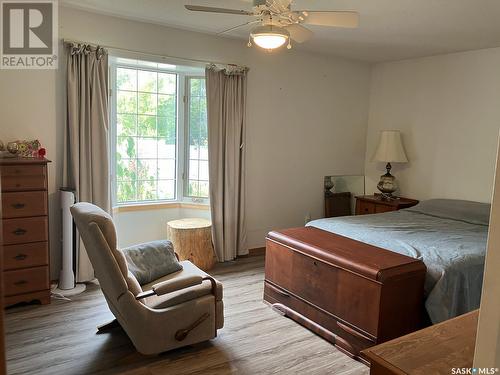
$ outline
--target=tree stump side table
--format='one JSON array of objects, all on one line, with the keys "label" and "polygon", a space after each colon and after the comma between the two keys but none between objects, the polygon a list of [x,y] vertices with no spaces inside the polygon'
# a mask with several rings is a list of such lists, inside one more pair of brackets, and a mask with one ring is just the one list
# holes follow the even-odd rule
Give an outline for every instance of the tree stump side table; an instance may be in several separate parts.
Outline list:
[{"label": "tree stump side table", "polygon": [[181,260],[188,260],[204,271],[211,269],[216,262],[216,258],[212,244],[211,227],[211,221],[206,219],[198,218],[188,218],[184,219],[175,220],[167,222],[167,237],[173,243],[174,249]]}]

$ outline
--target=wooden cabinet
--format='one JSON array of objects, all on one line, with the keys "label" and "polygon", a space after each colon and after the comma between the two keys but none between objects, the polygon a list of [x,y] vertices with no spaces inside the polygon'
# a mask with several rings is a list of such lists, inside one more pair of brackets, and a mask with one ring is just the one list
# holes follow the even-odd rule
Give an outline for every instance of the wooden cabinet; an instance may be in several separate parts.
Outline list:
[{"label": "wooden cabinet", "polygon": [[411,207],[418,204],[419,200],[409,199],[410,198],[397,197],[389,200],[383,198],[380,194],[365,196],[356,196],[356,215],[372,214],[388,212]]},{"label": "wooden cabinet", "polygon": [[351,215],[351,192],[341,192],[339,193],[333,193],[325,194],[325,218],[333,217],[346,216]]},{"label": "wooden cabinet", "polygon": [[2,200],[3,271],[5,304],[6,306],[21,302],[30,302],[37,299],[44,304],[50,302],[49,250],[48,243],[49,239],[48,224],[49,218],[47,188],[47,159],[10,158],[0,160]]},{"label": "wooden cabinet", "polygon": [[288,316],[332,342],[340,349],[358,359],[361,350],[374,345],[408,333],[420,328],[423,303],[424,280],[426,269],[422,261],[415,259],[312,227],[294,228],[269,233],[266,242],[266,254],[264,299]]},{"label": "wooden cabinet", "polygon": [[[370,375],[445,374],[451,374],[451,368],[472,370],[478,318],[478,310],[469,313],[443,322],[410,334],[367,349],[362,351],[362,356],[370,362]],[[496,372],[487,372],[492,374]]]}]

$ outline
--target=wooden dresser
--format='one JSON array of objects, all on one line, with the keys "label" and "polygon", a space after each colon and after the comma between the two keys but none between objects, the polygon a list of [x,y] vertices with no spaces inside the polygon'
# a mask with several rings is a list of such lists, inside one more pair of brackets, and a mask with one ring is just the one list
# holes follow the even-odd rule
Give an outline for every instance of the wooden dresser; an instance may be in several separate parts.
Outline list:
[{"label": "wooden dresser", "polygon": [[325,199],[325,218],[343,216],[347,216],[351,215],[351,192],[341,192],[339,193],[333,193],[325,194],[324,201]]},{"label": "wooden dresser", "polygon": [[414,206],[420,202],[418,200],[400,197],[391,200],[383,199],[380,194],[373,194],[375,195],[356,196],[356,215],[372,214],[379,213],[394,211]]},{"label": "wooden dresser", "polygon": [[[364,350],[362,354],[370,363],[370,375],[440,374],[465,373],[467,372],[453,372],[452,369],[468,369],[472,371],[478,319],[478,310],[469,313],[443,322],[413,333]],[[498,371],[488,371],[483,373],[494,374]],[[466,373],[478,374],[478,370]]]},{"label": "wooden dresser", "polygon": [[4,301],[6,306],[22,302],[29,302],[37,300],[44,304],[50,303],[50,294],[48,230],[48,202],[47,159],[9,158],[0,160],[2,198],[3,256]]},{"label": "wooden dresser", "polygon": [[264,299],[286,315],[333,343],[341,350],[358,359],[361,350],[416,330],[421,327],[421,313],[423,309],[423,297],[426,268],[422,261],[373,246],[312,227],[302,227],[270,232],[267,237],[266,252]]}]

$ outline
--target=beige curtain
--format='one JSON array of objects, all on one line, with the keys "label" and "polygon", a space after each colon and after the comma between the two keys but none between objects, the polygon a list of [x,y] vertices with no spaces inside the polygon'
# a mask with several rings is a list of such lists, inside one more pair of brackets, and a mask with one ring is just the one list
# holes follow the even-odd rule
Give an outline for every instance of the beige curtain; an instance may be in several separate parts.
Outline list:
[{"label": "beige curtain", "polygon": [[[103,48],[82,44],[67,43],[66,47],[67,57],[67,112],[66,147],[64,169],[65,185],[75,189],[77,200],[94,203],[110,213],[110,191],[108,153],[108,57],[107,52]],[[81,282],[92,280],[94,276],[94,271],[81,240],[77,253],[77,281]]]},{"label": "beige curtain", "polygon": [[244,213],[245,203],[245,176],[244,172],[245,140],[246,74],[248,70],[235,68],[230,71],[211,65],[206,70],[209,164],[209,189],[212,223],[212,230],[214,245],[218,260],[222,262],[232,260],[237,256],[247,254],[246,241],[246,233]]}]

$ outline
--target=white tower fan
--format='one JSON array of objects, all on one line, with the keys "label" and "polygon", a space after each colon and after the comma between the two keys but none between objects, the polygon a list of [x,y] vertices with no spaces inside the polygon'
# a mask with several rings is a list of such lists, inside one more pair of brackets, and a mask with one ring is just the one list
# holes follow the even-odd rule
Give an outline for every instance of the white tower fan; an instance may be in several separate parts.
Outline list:
[{"label": "white tower fan", "polygon": [[66,188],[60,188],[62,227],[62,267],[60,273],[58,287],[52,293],[66,296],[76,295],[83,292],[86,288],[86,284],[76,284],[75,279],[75,272],[73,268],[76,245],[75,227],[71,213],[70,208],[75,202],[75,195],[73,190]]}]

